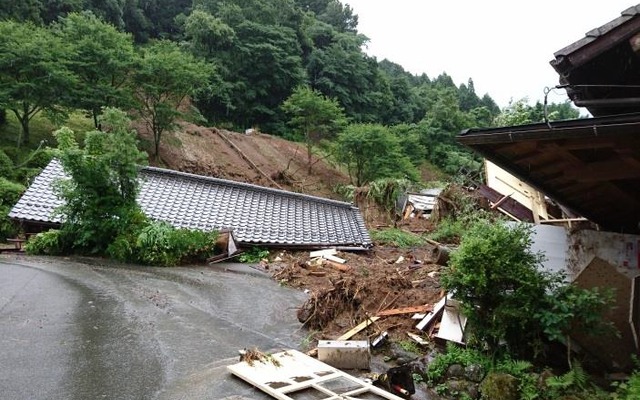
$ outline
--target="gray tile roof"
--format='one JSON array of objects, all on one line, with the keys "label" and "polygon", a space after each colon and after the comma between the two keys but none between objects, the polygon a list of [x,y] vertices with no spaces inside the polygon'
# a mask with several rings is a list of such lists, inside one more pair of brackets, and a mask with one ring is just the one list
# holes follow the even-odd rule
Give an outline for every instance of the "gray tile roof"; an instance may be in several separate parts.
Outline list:
[{"label": "gray tile roof", "polygon": [[[248,184],[151,167],[144,167],[140,174],[141,184],[138,202],[146,215],[153,219],[165,221],[176,227],[205,230],[232,229],[236,240],[241,243],[250,244],[317,247],[332,246],[371,246],[371,241],[359,210],[352,204]],[[53,193],[52,182],[65,176],[61,164],[54,159],[37,177],[8,215],[13,219],[37,223],[60,223],[60,218],[53,215],[53,210],[64,202]]]}]

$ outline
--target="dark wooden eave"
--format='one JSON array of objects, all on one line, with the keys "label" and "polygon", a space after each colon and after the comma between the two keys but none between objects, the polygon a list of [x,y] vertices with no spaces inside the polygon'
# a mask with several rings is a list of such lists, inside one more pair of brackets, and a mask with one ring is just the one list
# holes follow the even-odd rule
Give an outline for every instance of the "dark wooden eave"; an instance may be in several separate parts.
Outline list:
[{"label": "dark wooden eave", "polygon": [[567,93],[576,106],[585,107],[595,116],[618,115],[622,114],[640,112],[640,4],[624,10],[619,17],[600,27],[587,32],[585,37],[554,53],[555,58],[550,63],[560,76],[559,83],[566,88]]},{"label": "dark wooden eave", "polygon": [[638,225],[640,221],[640,114],[575,120],[488,129],[471,129],[463,131],[456,140],[473,149],[522,180],[529,183],[559,203],[575,211],[610,231],[640,234]]}]

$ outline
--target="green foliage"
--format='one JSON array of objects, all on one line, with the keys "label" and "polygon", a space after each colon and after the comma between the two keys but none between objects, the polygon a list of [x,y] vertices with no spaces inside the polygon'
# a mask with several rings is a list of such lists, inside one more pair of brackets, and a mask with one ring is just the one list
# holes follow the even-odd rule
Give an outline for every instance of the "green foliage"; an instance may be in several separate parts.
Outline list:
[{"label": "green foliage", "polygon": [[615,393],[612,396],[613,399],[620,400],[634,400],[640,398],[640,372],[636,370],[631,375],[627,381],[617,384]]},{"label": "green foliage", "polygon": [[369,183],[367,194],[367,198],[372,200],[384,210],[390,213],[395,209],[396,201],[400,195],[404,194],[413,184],[411,181],[403,178],[398,179],[396,178],[381,178],[383,179],[378,179]]},{"label": "green foliage", "polygon": [[347,127],[343,132],[338,135],[335,154],[338,161],[346,166],[354,184],[360,186],[381,178],[404,178],[414,181],[419,179],[418,173],[408,157],[403,154],[398,139],[386,128],[380,125],[368,124],[355,124]]},{"label": "green foliage", "polygon": [[416,354],[420,354],[422,353],[417,343],[411,340],[402,340],[396,343],[405,351]]},{"label": "green foliage", "polygon": [[134,74],[135,96],[139,104],[138,111],[140,116],[146,123],[148,128],[153,134],[156,159],[159,159],[159,147],[163,133],[174,128],[177,117],[181,115],[180,107],[187,96],[194,95],[197,87],[206,84],[214,73],[213,66],[198,60],[190,54],[182,51],[177,44],[169,41],[159,41],[143,49],[140,63]]},{"label": "green foliage", "polygon": [[555,289],[549,303],[549,307],[539,311],[537,315],[542,325],[545,334],[551,340],[562,341],[570,332],[578,330],[586,333],[595,334],[605,333],[615,328],[602,318],[602,314],[613,301],[613,290],[601,291],[597,288],[587,289],[580,288],[574,285],[565,285]]},{"label": "green foliage", "polygon": [[289,123],[293,128],[302,133],[307,146],[307,163],[310,172],[312,164],[311,165],[312,146],[317,145],[321,140],[329,138],[337,133],[346,123],[345,113],[336,100],[330,99],[324,96],[319,92],[314,90],[307,86],[299,86],[295,90],[283,103],[281,107],[290,118]]},{"label": "green foliage", "polygon": [[[538,385],[537,375],[532,371],[533,365],[531,362],[523,360],[513,360],[507,357],[507,358],[498,361],[495,366],[494,371],[512,376],[516,378],[518,382],[517,388],[519,395],[519,399],[524,400],[533,400],[540,397],[540,389]],[[490,398],[490,396],[484,396]]]},{"label": "green foliage", "polygon": [[589,376],[579,363],[574,362],[572,368],[565,374],[558,376],[554,376],[547,378],[545,382],[549,392],[550,392],[552,398],[557,397],[575,392],[581,392],[587,389],[587,386],[589,382]]},{"label": "green foliage", "polygon": [[0,178],[11,179],[14,173],[14,169],[15,167],[13,162],[5,152],[0,148]]},{"label": "green foliage", "polygon": [[60,230],[53,229],[48,231],[42,232],[30,238],[25,245],[25,250],[28,254],[37,255],[60,255],[65,254],[66,250],[63,244],[63,236]]},{"label": "green foliage", "polygon": [[8,214],[25,190],[25,186],[12,182],[1,176],[0,177],[0,240],[4,240],[8,237],[13,237],[17,232],[16,227],[9,218]]},{"label": "green foliage", "polygon": [[514,102],[512,100],[508,106],[504,108],[501,112],[495,119],[493,123],[496,126],[507,126],[522,125],[540,122],[573,119],[580,117],[579,111],[571,105],[570,100],[563,103],[552,103],[547,105],[546,114],[544,105],[538,101],[535,105],[529,105],[527,97]]},{"label": "green foliage", "polygon": [[108,246],[126,227],[122,222],[127,220],[131,214],[139,212],[136,200],[138,185],[138,165],[146,160],[146,155],[137,149],[135,133],[129,130],[129,120],[124,112],[114,109],[106,109],[101,119],[105,131],[89,132],[86,136],[84,148],[80,148],[71,130],[64,127],[55,133],[58,141],[58,157],[70,179],[59,183],[57,188],[66,204],[59,210],[63,216],[62,234],[68,237],[74,251],[95,254],[104,254]]},{"label": "green foliage", "polygon": [[428,365],[427,374],[429,385],[434,385],[444,380],[448,369],[451,365],[458,364],[464,367],[472,365],[479,365],[487,372],[491,366],[491,359],[477,349],[460,347],[448,341],[446,351],[437,355]]},{"label": "green foliage", "polygon": [[480,388],[483,399],[492,400],[519,400],[519,396],[518,381],[516,377],[506,373],[496,372],[491,372],[483,381]]},{"label": "green foliage", "polygon": [[244,251],[239,255],[238,260],[242,263],[257,263],[269,256],[269,251],[266,249],[258,247],[252,247],[249,249]]},{"label": "green foliage", "polygon": [[371,238],[376,242],[380,244],[393,246],[403,248],[416,247],[425,244],[425,240],[420,236],[413,233],[394,228],[372,231],[371,232]]},{"label": "green foliage", "polygon": [[204,261],[213,254],[217,233],[209,233],[184,229],[177,229],[165,222],[152,222],[141,229],[136,239],[135,246],[132,250],[132,256],[139,262],[150,265],[161,266],[173,266],[182,263],[193,261]]},{"label": "green foliage", "polygon": [[21,131],[14,142],[19,146],[30,142],[30,132],[29,127],[31,119],[40,111],[57,109],[59,105],[68,104],[69,97],[69,88],[74,87],[75,79],[69,68],[69,62],[70,50],[69,45],[51,34],[48,30],[30,23],[20,23],[12,21],[0,21],[0,35],[3,39],[0,43],[0,108],[10,110],[20,123]]},{"label": "green foliage", "polygon": [[509,351],[519,357],[524,355],[535,346],[542,333],[534,311],[546,308],[545,298],[546,290],[552,285],[552,277],[538,269],[541,262],[541,256],[530,252],[531,241],[529,228],[522,224],[511,227],[501,223],[493,224],[487,221],[478,221],[472,225],[464,235],[459,249],[451,254],[450,268],[445,271],[442,277],[443,286],[450,291],[463,303],[464,311],[468,317],[468,330],[472,338],[486,344],[491,352],[496,352],[499,341],[506,341]]},{"label": "green foliage", "polygon": [[95,126],[98,129],[98,117],[103,107],[125,107],[131,104],[129,92],[126,83],[134,66],[135,56],[132,37],[127,34],[120,32],[113,26],[101,20],[89,11],[81,14],[71,13],[54,26],[54,34],[70,45],[70,69],[80,82],[73,94],[73,106],[90,112],[93,118]]}]

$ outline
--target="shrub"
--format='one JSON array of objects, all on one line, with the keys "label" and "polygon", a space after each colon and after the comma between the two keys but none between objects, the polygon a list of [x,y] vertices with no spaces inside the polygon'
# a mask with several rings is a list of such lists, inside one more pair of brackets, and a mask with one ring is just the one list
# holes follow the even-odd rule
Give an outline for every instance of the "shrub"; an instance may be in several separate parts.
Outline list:
[{"label": "shrub", "polygon": [[444,380],[448,369],[451,365],[458,364],[467,367],[471,365],[478,365],[482,367],[484,371],[488,371],[491,365],[491,359],[478,350],[471,348],[462,348],[452,343],[448,342],[445,352],[437,355],[428,367],[427,376],[429,384],[433,385]]},{"label": "shrub", "polygon": [[17,231],[16,227],[9,218],[8,214],[13,206],[18,200],[26,188],[19,184],[10,181],[0,176],[0,241],[16,235]]},{"label": "shrub", "polygon": [[266,249],[258,247],[252,247],[239,255],[238,260],[242,263],[258,263],[263,259],[269,256],[269,251]]},{"label": "shrub", "polygon": [[10,157],[2,150],[0,148],[0,178],[13,179],[14,164]]},{"label": "shrub", "polygon": [[136,224],[132,226],[138,226],[138,230],[126,232],[116,238],[108,248],[108,254],[121,261],[136,262],[157,266],[172,266],[189,262],[197,262],[205,260],[214,254],[217,232],[207,232],[185,229],[177,229],[165,222],[157,222],[153,221],[140,225]]},{"label": "shrub", "polygon": [[454,292],[455,297],[463,303],[464,311],[468,317],[468,330],[474,339],[486,344],[491,352],[496,352],[500,340],[505,340],[510,351],[519,356],[541,336],[541,329],[533,313],[544,308],[545,291],[550,286],[550,277],[538,269],[541,262],[541,256],[530,252],[531,241],[529,228],[522,224],[510,227],[505,224],[493,224],[487,221],[477,221],[464,235],[459,249],[451,254],[449,269],[445,271],[442,277],[443,284],[446,289]]},{"label": "shrub", "polygon": [[28,254],[39,255],[60,255],[65,253],[65,247],[63,244],[63,238],[60,230],[53,230],[42,232],[30,238],[25,245],[25,250]]}]

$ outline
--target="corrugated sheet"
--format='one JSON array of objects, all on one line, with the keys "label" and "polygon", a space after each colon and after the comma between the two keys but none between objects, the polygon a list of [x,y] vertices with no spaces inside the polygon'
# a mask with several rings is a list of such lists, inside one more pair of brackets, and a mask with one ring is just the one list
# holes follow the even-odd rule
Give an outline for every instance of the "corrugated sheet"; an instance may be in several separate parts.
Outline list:
[{"label": "corrugated sheet", "polygon": [[[230,181],[157,168],[149,167],[142,169],[140,174],[141,184],[138,202],[146,215],[153,219],[165,221],[176,227],[205,230],[232,229],[238,242],[268,245],[317,246],[371,246],[371,241],[359,210],[351,204],[332,200]],[[52,181],[65,177],[61,164],[55,160],[45,168],[10,212],[9,216],[14,219],[42,223],[60,222],[53,212],[62,202],[53,192]]]}]

